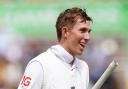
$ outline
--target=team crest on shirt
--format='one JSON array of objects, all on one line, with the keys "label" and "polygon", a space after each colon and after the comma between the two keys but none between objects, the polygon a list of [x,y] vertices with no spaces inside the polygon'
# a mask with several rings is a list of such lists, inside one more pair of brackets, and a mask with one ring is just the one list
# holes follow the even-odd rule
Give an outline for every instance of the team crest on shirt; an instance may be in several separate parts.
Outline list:
[{"label": "team crest on shirt", "polygon": [[21,82],[21,86],[25,88],[27,88],[30,84],[32,79],[30,78],[32,77],[24,76],[23,77],[23,78]]}]

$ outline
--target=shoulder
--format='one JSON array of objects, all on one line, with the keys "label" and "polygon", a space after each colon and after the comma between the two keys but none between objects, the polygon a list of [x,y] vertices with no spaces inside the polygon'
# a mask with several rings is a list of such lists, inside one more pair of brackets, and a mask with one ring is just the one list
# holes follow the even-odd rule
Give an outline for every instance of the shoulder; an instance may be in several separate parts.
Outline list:
[{"label": "shoulder", "polygon": [[33,58],[29,63],[29,64],[35,61],[40,62],[43,60],[43,61],[49,57],[51,57],[51,54],[49,50],[46,51]]},{"label": "shoulder", "polygon": [[[30,60],[27,66],[32,65],[33,63],[37,62],[38,64],[40,64],[41,66],[44,67],[45,65],[49,65],[51,62],[54,62],[55,60],[53,60],[53,59],[56,59],[54,58],[56,56],[50,50],[48,50],[40,54],[31,60],[31,61]],[[52,59],[52,60],[51,59]],[[34,66],[34,65],[33,66]]]},{"label": "shoulder", "polygon": [[[35,70],[37,72],[39,72],[43,70],[43,68],[40,62],[36,61],[31,61],[31,63],[30,61],[26,67],[25,72],[25,73],[29,73],[27,72],[34,74],[35,74]],[[38,69],[38,70],[37,71],[37,69]]]}]

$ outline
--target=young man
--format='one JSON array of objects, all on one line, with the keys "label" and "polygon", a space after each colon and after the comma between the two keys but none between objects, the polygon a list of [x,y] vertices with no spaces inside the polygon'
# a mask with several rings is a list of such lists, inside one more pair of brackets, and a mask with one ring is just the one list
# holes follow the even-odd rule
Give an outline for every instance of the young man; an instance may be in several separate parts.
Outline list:
[{"label": "young man", "polygon": [[81,55],[90,37],[89,34],[91,30],[90,23],[92,21],[90,17],[86,14],[86,11],[81,9],[81,8],[74,7],[66,10],[60,14],[57,20],[56,25],[57,35],[59,44],[53,46],[50,48],[45,52],[36,57],[29,62],[27,66],[23,77],[19,85],[18,89],[87,89],[89,81],[89,74],[88,65],[83,61],[77,58],[76,59],[76,55]]}]

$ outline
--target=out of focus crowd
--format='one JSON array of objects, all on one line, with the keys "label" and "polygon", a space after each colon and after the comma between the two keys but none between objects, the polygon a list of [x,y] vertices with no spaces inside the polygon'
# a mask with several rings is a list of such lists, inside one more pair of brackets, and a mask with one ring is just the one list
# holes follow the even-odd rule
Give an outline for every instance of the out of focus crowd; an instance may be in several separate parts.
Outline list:
[{"label": "out of focus crowd", "polygon": [[[14,30],[8,30],[8,28],[4,27],[0,27],[0,89],[16,89],[21,79],[25,68],[28,62],[29,61],[36,56],[46,50],[52,45],[56,44],[58,40],[54,39],[43,39],[43,35],[42,38],[29,37],[27,38],[21,35],[14,32],[12,31]],[[90,87],[92,87],[100,77],[113,59],[119,62],[119,66],[118,67],[108,79],[104,84],[101,89],[128,89],[127,83],[128,85],[127,68],[127,61],[126,59],[128,56],[126,51],[123,51],[126,49],[124,45],[126,41],[126,39],[122,38],[118,36],[119,37],[108,37],[102,38],[104,37],[98,37],[92,38],[88,44],[88,46],[82,56],[78,56],[87,62],[89,66],[90,70]]]}]

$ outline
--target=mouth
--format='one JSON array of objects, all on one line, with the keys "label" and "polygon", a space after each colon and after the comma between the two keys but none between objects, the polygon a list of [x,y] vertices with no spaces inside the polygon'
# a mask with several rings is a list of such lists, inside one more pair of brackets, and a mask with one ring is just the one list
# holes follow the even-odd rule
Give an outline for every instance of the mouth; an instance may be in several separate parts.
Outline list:
[{"label": "mouth", "polygon": [[87,43],[81,42],[80,45],[82,48],[85,48],[86,44]]}]

